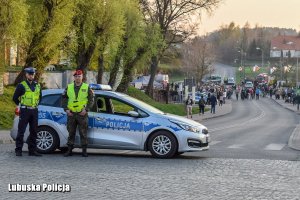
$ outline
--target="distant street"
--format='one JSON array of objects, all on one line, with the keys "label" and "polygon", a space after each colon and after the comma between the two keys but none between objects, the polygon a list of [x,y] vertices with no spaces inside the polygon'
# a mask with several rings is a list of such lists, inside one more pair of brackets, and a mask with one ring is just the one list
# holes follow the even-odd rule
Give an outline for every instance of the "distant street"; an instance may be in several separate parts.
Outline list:
[{"label": "distant street", "polygon": [[211,147],[209,151],[203,154],[208,157],[230,158],[267,159],[290,160],[300,160],[300,156],[299,151],[293,150],[288,147],[287,146],[289,138],[299,121],[299,116],[293,112],[287,110],[282,107],[269,98],[262,98],[259,100],[232,100],[232,112],[225,116],[201,122],[209,128],[212,139]]},{"label": "distant street", "polygon": [[215,72],[214,70],[213,74],[217,74],[221,76],[223,81],[224,77],[235,77],[235,72],[236,68],[229,65],[218,63],[214,63],[213,65],[215,69]]}]

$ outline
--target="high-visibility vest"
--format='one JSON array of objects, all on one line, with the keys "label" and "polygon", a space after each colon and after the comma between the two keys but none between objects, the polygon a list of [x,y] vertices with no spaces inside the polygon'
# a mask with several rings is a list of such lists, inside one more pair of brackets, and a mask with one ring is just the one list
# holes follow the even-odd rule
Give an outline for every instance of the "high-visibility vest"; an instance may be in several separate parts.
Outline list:
[{"label": "high-visibility vest", "polygon": [[74,83],[72,83],[68,85],[67,93],[68,99],[68,109],[73,112],[80,112],[87,106],[88,100],[88,84],[84,83],[82,83],[82,85],[80,87],[77,98],[76,97],[74,86]]},{"label": "high-visibility vest", "polygon": [[21,96],[21,105],[23,105],[31,107],[37,107],[39,102],[40,96],[40,85],[38,84],[36,84],[35,89],[34,91],[31,90],[26,81],[22,81],[21,84],[24,86],[25,90],[25,94]]}]

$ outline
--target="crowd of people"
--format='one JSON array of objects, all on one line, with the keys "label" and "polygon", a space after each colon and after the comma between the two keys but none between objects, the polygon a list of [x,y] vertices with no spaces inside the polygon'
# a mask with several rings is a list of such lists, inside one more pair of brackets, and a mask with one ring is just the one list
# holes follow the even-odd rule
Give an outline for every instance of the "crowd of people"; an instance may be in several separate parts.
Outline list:
[{"label": "crowd of people", "polygon": [[[198,92],[202,95],[201,96],[198,103],[199,107],[199,114],[202,115],[204,114],[205,106],[210,104],[211,108],[210,112],[215,115],[216,109],[216,105],[221,106],[226,103],[226,99],[231,99],[233,94],[235,94],[235,99],[237,100],[241,99],[242,100],[254,100],[252,99],[258,100],[262,97],[268,96],[272,99],[274,95],[276,99],[281,99],[288,103],[292,103],[293,105],[297,104],[297,108],[299,111],[300,97],[300,87],[298,90],[294,88],[290,87],[277,87],[272,85],[270,86],[266,84],[257,84],[252,87],[247,88],[244,84],[236,85],[227,85],[221,84],[207,83],[198,88]],[[192,116],[192,109],[193,101],[190,94],[186,103],[188,113],[187,117]]]}]

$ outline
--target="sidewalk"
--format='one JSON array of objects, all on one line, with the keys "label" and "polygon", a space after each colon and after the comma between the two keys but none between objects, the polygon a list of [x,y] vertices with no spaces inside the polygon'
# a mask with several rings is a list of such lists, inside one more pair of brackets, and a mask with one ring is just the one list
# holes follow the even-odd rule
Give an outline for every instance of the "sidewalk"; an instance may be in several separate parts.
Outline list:
[{"label": "sidewalk", "polygon": [[206,105],[205,109],[206,108],[210,109],[204,113],[204,115],[194,114],[192,119],[198,122],[212,118],[219,117],[228,114],[232,111],[232,104],[231,100],[226,100],[226,103],[221,106],[216,105],[216,107],[215,114],[210,113],[210,110],[211,106],[210,105]]},{"label": "sidewalk", "polygon": [[[288,143],[289,147],[298,150],[300,150],[300,121],[299,123],[294,130],[290,138]],[[280,105],[289,110],[294,112],[299,115],[300,115],[300,111],[297,110],[297,104],[294,105],[290,103],[285,103],[284,100],[275,100],[275,98],[271,98]]]},{"label": "sidewalk", "polygon": [[10,134],[10,130],[0,130],[0,144],[10,144],[15,143],[13,139],[11,138]]}]

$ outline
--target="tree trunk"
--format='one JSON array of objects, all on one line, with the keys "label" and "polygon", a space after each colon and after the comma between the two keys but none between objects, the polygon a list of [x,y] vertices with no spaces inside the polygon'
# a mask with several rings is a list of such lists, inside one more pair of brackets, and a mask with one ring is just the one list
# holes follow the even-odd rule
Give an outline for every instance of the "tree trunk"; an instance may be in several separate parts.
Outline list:
[{"label": "tree trunk", "polygon": [[158,67],[158,56],[152,56],[151,61],[150,79],[148,85],[148,86],[146,90],[146,94],[152,98],[153,98],[153,85],[155,77]]},{"label": "tree trunk", "polygon": [[[23,69],[18,75],[15,80],[14,85],[16,85],[22,81],[23,79],[24,81],[25,75],[24,68],[31,67],[36,67],[37,69],[37,74],[34,78],[38,81],[41,76],[43,72],[43,69],[48,62],[49,62],[52,57],[50,56],[53,52],[53,50],[46,52],[45,48],[41,46],[41,44],[43,40],[46,36],[49,31],[54,18],[54,5],[50,2],[52,1],[46,1],[45,0],[44,5],[46,8],[48,13],[47,18],[39,32],[34,35],[32,39],[27,53],[27,57]],[[37,66],[33,66],[34,63]]]},{"label": "tree trunk", "polygon": [[98,84],[102,84],[103,80],[104,68],[104,60],[103,53],[101,53],[98,58],[98,69],[97,82]]},{"label": "tree trunk", "polygon": [[121,55],[122,54],[118,53],[115,59],[115,61],[113,67],[110,72],[110,76],[108,84],[112,87],[114,87],[115,83],[116,83],[116,79],[118,72],[120,68],[121,60]]},{"label": "tree trunk", "polygon": [[132,81],[133,71],[136,64],[143,56],[146,52],[145,49],[141,48],[137,50],[137,56],[130,62],[125,65],[124,68],[124,73],[120,84],[117,89],[117,91],[121,92],[126,93],[128,92],[128,88],[131,81]]},{"label": "tree trunk", "polygon": [[104,30],[103,28],[97,27],[95,28],[94,37],[90,44],[89,44],[87,48],[86,49],[86,45],[83,39],[84,32],[83,30],[84,22],[81,22],[79,30],[77,33],[79,35],[78,38],[78,44],[76,60],[77,62],[77,69],[79,69],[83,71],[84,73],[83,77],[83,81],[86,81],[86,71],[92,57],[96,48],[97,42],[98,39],[100,35]]},{"label": "tree trunk", "polygon": [[5,70],[5,46],[3,41],[4,41],[0,35],[1,40],[0,41],[0,95],[3,95],[4,93],[3,77]]}]

